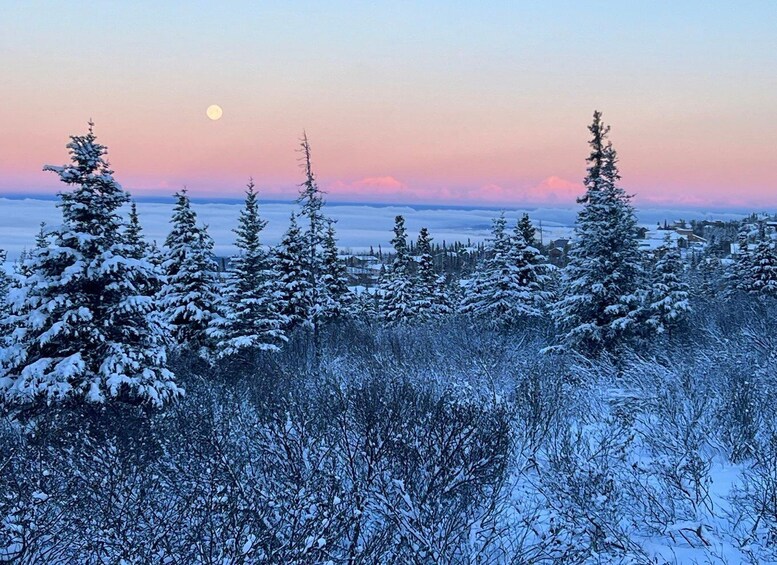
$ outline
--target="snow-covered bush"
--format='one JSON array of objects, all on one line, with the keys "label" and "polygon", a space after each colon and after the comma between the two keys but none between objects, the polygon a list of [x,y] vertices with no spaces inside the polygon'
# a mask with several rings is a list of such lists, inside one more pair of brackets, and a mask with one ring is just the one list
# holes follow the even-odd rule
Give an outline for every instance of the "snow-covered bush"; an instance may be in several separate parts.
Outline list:
[{"label": "snow-covered bush", "polygon": [[[49,407],[43,417],[0,421],[0,550],[4,559],[23,563],[52,562],[279,562],[542,563],[720,561],[768,562],[775,559],[777,471],[773,432],[777,402],[770,382],[777,365],[774,340],[775,308],[766,300],[744,313],[740,300],[690,312],[688,325],[697,329],[684,337],[645,342],[640,351],[588,359],[572,353],[539,353],[554,339],[550,322],[537,318],[506,332],[453,316],[437,323],[382,326],[345,319],[322,325],[318,339],[301,326],[277,352],[257,350],[210,364],[193,352],[180,351],[171,357],[171,368],[188,394],[161,412],[114,404]],[[739,378],[753,384],[744,394]]]}]

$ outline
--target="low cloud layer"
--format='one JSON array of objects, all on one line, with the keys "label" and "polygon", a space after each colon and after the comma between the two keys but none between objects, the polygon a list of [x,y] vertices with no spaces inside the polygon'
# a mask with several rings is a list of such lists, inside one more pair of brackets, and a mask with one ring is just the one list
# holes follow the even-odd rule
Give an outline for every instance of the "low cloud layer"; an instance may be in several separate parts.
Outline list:
[{"label": "low cloud layer", "polygon": [[[373,206],[366,204],[345,205],[330,201],[326,208],[326,214],[335,219],[339,245],[344,248],[363,249],[380,245],[387,248],[391,239],[394,219],[398,213],[405,216],[411,237],[415,237],[421,227],[427,227],[436,241],[483,241],[490,234],[491,220],[499,214],[500,205],[473,208],[415,207],[405,205]],[[6,249],[10,260],[17,258],[23,249],[32,247],[41,221],[52,227],[61,223],[61,213],[56,200],[12,199],[0,197],[0,249]],[[226,256],[235,253],[233,230],[237,225],[242,203],[238,201],[232,203],[195,201],[193,205],[201,223],[207,224],[219,255]],[[541,226],[544,240],[570,236],[579,207],[575,204],[567,205],[558,204],[521,209],[520,205],[507,212],[508,221],[514,222],[525,210],[537,227]],[[727,220],[741,218],[745,213],[721,212],[710,212],[703,209],[655,207],[637,207],[638,221],[647,226],[677,219],[712,219]],[[140,199],[138,203],[139,214],[146,238],[162,243],[169,232],[173,201],[155,202]],[[289,213],[299,208],[290,202],[261,202],[260,213],[269,223],[262,233],[263,243],[277,245],[288,224]]]},{"label": "low cloud layer", "polygon": [[522,204],[571,204],[583,191],[582,184],[572,182],[557,176],[551,176],[532,186],[510,186],[491,183],[476,187],[453,187],[425,186],[407,183],[392,176],[375,176],[349,182],[345,182],[340,180],[324,185],[328,193],[336,198],[370,202],[382,201],[407,202],[443,202],[451,204],[461,203],[474,204],[478,203],[511,205]]}]

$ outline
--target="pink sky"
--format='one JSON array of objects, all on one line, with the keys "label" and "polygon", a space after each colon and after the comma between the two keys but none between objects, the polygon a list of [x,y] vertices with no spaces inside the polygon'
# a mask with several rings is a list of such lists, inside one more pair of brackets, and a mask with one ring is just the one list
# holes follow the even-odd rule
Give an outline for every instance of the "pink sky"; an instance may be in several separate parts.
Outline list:
[{"label": "pink sky", "polygon": [[[575,202],[585,171],[589,122],[594,108],[603,111],[621,160],[622,185],[644,203],[765,207],[777,203],[777,4],[704,2],[631,4],[607,10],[610,26],[600,26],[596,13],[578,2],[555,2],[485,7],[445,5],[445,9],[379,2],[371,5],[310,5],[303,11],[283,3],[235,3],[228,6],[148,3],[49,5],[46,18],[27,2],[11,6],[0,19],[0,193],[53,193],[60,188],[54,175],[41,172],[42,164],[65,162],[67,135],[85,132],[87,119],[94,118],[99,139],[108,146],[118,180],[137,195],[168,195],[187,184],[193,195],[239,197],[250,175],[268,198],[293,198],[300,176],[295,149],[304,128],[312,142],[315,172],[332,200],[508,205]],[[225,114],[218,123],[206,119],[205,108],[214,103],[222,105]],[[75,30],[85,41],[72,41]]]},{"label": "pink sky", "polygon": [[[350,201],[503,205],[572,203],[581,192],[587,152],[587,115],[581,112],[576,122],[543,131],[537,124],[514,130],[503,125],[478,133],[475,115],[456,125],[441,120],[419,124],[405,118],[406,133],[376,114],[365,136],[353,123],[326,124],[310,115],[314,128],[306,128],[313,147],[314,168],[330,199]],[[109,146],[111,162],[121,183],[137,195],[168,195],[185,185],[197,196],[239,197],[249,176],[253,176],[266,198],[293,199],[300,176],[296,152],[299,132],[278,117],[270,124],[263,124],[261,111],[247,106],[245,121],[240,119],[241,106],[226,106],[223,119],[213,123],[204,116],[205,100],[174,115],[113,112],[109,106],[95,116],[97,137]],[[604,116],[614,124],[611,136],[620,156],[624,188],[637,195],[637,202],[726,206],[765,206],[777,204],[777,144],[746,144],[744,126],[731,123],[724,136],[734,141],[723,146],[711,132],[704,137],[676,136],[664,142],[660,125],[641,124],[617,111]],[[67,159],[65,145],[68,133],[83,133],[87,125],[68,110],[69,120],[53,115],[44,120],[34,111],[20,111],[4,121],[15,131],[14,142],[3,141],[0,193],[53,193],[60,189],[56,177],[41,171],[42,164],[60,164]],[[526,124],[527,119],[517,111],[513,121]],[[133,125],[143,120],[152,124],[143,128]]]}]

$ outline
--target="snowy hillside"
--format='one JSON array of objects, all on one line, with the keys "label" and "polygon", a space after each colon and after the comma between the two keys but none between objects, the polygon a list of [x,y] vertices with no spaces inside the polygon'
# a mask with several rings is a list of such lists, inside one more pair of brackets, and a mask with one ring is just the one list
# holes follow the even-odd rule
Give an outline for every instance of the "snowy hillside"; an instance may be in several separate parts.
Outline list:
[{"label": "snowy hillside", "polygon": [[594,113],[585,193],[577,208],[521,211],[327,204],[313,173],[309,140],[302,137],[303,179],[296,204],[263,203],[251,179],[240,204],[194,202],[182,188],[172,204],[133,201],[117,181],[92,126],[69,142],[70,165],[45,168],[66,185],[58,201],[0,199],[0,243],[13,252],[0,283],[0,563],[173,563],[414,564],[761,563],[777,561],[777,218],[765,213],[703,222],[664,209],[656,222],[639,220],[630,196],[619,184],[618,160],[599,112]]}]

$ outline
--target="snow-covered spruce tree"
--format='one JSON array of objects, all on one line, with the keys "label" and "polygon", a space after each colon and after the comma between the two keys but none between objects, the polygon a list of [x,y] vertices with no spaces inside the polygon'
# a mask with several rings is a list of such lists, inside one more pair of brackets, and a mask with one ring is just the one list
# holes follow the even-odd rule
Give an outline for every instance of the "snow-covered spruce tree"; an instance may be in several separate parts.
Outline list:
[{"label": "snow-covered spruce tree", "polygon": [[[464,314],[485,318],[489,316],[488,312],[494,312],[497,308],[509,312],[509,306],[503,303],[501,307],[495,307],[492,303],[495,297],[501,302],[503,298],[497,289],[492,288],[493,283],[498,280],[495,273],[503,270],[503,265],[507,265],[507,258],[509,251],[509,241],[506,232],[506,220],[503,211],[499,217],[493,219],[490,239],[486,242],[486,258],[477,268],[465,289],[459,307],[459,311]],[[501,319],[493,320],[498,326],[503,323]]]},{"label": "snow-covered spruce tree", "polygon": [[[144,238],[142,228],[137,211],[136,203],[133,201],[131,205],[128,224],[125,230],[125,236],[129,251],[129,255],[135,259],[147,261],[151,268],[142,290],[145,295],[152,296],[156,296],[162,287],[164,277],[161,263],[158,259],[158,249],[146,242]],[[154,308],[158,311],[156,304]]]},{"label": "snow-covered spruce tree", "polygon": [[528,214],[524,213],[518,221],[515,230],[521,234],[527,246],[538,249],[540,243],[536,238],[536,229],[532,223]]},{"label": "snow-covered spruce tree", "polygon": [[[9,279],[9,283],[5,313],[0,324],[0,331],[3,335],[6,343],[10,343],[14,329],[19,326],[24,319],[29,307],[24,298],[27,287],[27,278],[33,274],[32,268],[33,264],[31,260],[35,251],[47,248],[50,244],[51,231],[47,229],[45,222],[41,222],[36,238],[34,251],[23,250],[13,267],[13,273]],[[12,299],[15,305],[12,309],[11,303]]]},{"label": "snow-covered spruce tree", "polygon": [[457,303],[458,297],[452,289],[445,274],[440,272],[436,277],[432,314],[434,316],[445,316],[454,313],[454,305]]},{"label": "snow-covered spruce tree", "polygon": [[165,255],[163,251],[159,246],[155,240],[146,244],[146,255],[151,263],[158,267],[161,273],[164,271],[163,267],[165,259]]},{"label": "snow-covered spruce tree", "polygon": [[657,260],[653,267],[651,285],[646,295],[646,327],[652,332],[660,334],[671,330],[680,325],[686,320],[691,309],[689,302],[689,287],[683,280],[683,263],[679,252],[672,242],[668,233],[662,246],[656,250]]},{"label": "snow-covered spruce tree", "polygon": [[310,287],[310,278],[307,268],[307,261],[305,241],[295,217],[292,212],[290,219],[289,226],[276,250],[274,255],[275,285],[275,293],[279,313],[285,321],[285,330],[291,330],[296,327],[308,325],[312,317],[311,312],[313,305],[311,301],[313,293]]},{"label": "snow-covered spruce tree", "polygon": [[240,214],[238,228],[234,230],[237,236],[235,245],[241,252],[231,260],[233,268],[229,275],[220,315],[211,322],[209,333],[217,342],[217,356],[223,357],[247,350],[276,350],[285,337],[282,330],[283,320],[277,308],[274,293],[274,283],[268,256],[261,243],[260,235],[267,222],[260,218],[258,200],[252,178],[247,185],[244,207]]},{"label": "snow-covered spruce tree", "polygon": [[[27,260],[32,257],[32,253],[26,249],[24,249],[14,266],[14,271],[18,276],[13,280],[18,281],[32,274],[28,267]],[[43,249],[48,247],[51,243],[51,238],[52,234],[50,229],[46,226],[45,222],[41,222],[35,240],[35,249]]]},{"label": "snow-covered spruce tree", "polygon": [[171,220],[172,229],[165,242],[163,269],[166,280],[159,293],[159,307],[170,326],[173,340],[178,346],[195,351],[207,358],[212,342],[207,335],[207,329],[217,314],[220,293],[218,272],[213,253],[213,241],[207,233],[207,228],[198,226],[196,214],[192,208],[186,188],[175,194],[176,202]]},{"label": "snow-covered spruce tree", "polygon": [[394,259],[382,278],[379,286],[380,302],[380,313],[383,319],[390,323],[398,323],[408,321],[416,315],[414,300],[415,288],[410,266],[410,259],[407,242],[407,233],[403,216],[399,215],[395,217],[394,237],[391,241],[395,254]]},{"label": "snow-covered spruce tree", "polygon": [[324,319],[331,319],[340,318],[346,315],[354,298],[348,286],[347,270],[338,253],[337,243],[333,220],[327,218],[327,230],[323,243],[322,270],[320,282],[320,316]]},{"label": "snow-covered spruce tree", "polygon": [[584,181],[586,192],[577,202],[584,205],[578,214],[573,245],[569,255],[569,262],[562,275],[560,300],[556,304],[557,325],[562,332],[562,340],[565,345],[592,354],[617,347],[637,326],[641,293],[640,282],[642,271],[638,245],[635,214],[628,195],[618,185],[617,155],[607,137],[610,128],[601,122],[601,113],[596,111],[589,130],[592,134],[588,173]]},{"label": "snow-covered spruce tree", "polygon": [[323,193],[319,188],[312,170],[310,144],[304,131],[300,146],[300,151],[302,155],[301,164],[305,174],[305,181],[301,184],[297,201],[301,207],[300,215],[305,218],[307,224],[303,233],[305,268],[308,278],[308,284],[305,291],[310,293],[308,300],[312,304],[308,313],[315,328],[318,316],[323,312],[322,279],[324,269],[322,251],[326,239],[327,219],[323,214],[322,209],[324,205]]},{"label": "snow-covered spruce tree", "polygon": [[[12,273],[8,278],[8,285],[6,291],[3,311],[0,315],[0,344],[5,345],[12,343],[15,329],[21,327],[29,308],[24,297],[27,290],[27,278],[33,274],[31,269],[33,252],[29,251],[25,248],[14,263]],[[45,222],[41,222],[35,241],[35,250],[43,249],[49,246],[49,231],[46,227]],[[12,300],[15,305],[12,307]]]},{"label": "snow-covered spruce tree", "polygon": [[4,249],[0,249],[0,316],[5,317],[8,312],[8,294],[10,286],[10,278],[5,269],[5,262],[7,258],[7,253]]},{"label": "snow-covered spruce tree", "polygon": [[[14,323],[10,316],[12,312],[9,300],[9,293],[13,285],[18,283],[6,272],[4,264],[7,258],[6,250],[0,249],[0,347],[9,342],[9,337],[13,331]],[[14,276],[18,277],[18,271],[15,265],[14,270]]]},{"label": "snow-covered spruce tree", "polygon": [[160,406],[181,393],[172,373],[167,371],[162,329],[151,313],[154,299],[142,293],[153,270],[145,260],[133,258],[125,236],[125,223],[118,211],[130,197],[115,180],[106,158],[107,148],[97,142],[91,121],[87,135],[71,137],[68,147],[72,163],[61,167],[47,166],[43,169],[56,172],[62,181],[74,189],[59,194],[63,223],[52,235],[52,246],[36,247],[24,266],[29,273],[12,304],[15,326],[10,343],[0,355],[3,361],[0,389],[7,403],[31,404],[46,403],[102,403],[109,399]]},{"label": "snow-covered spruce tree", "polygon": [[372,293],[367,289],[363,289],[355,295],[349,307],[349,315],[354,319],[369,323],[379,318],[379,312],[378,295]]},{"label": "snow-covered spruce tree", "polygon": [[417,240],[416,251],[418,258],[418,266],[416,276],[414,303],[413,309],[420,320],[427,320],[442,316],[451,312],[451,307],[445,283],[445,277],[437,274],[435,270],[431,244],[432,240],[427,228],[422,227]]},{"label": "snow-covered spruce tree", "polygon": [[136,203],[132,200],[129,216],[129,221],[125,231],[125,235],[126,241],[131,250],[133,257],[139,259],[145,257],[147,254],[148,245],[145,241],[142,234],[142,227],[139,220]]},{"label": "snow-covered spruce tree", "polygon": [[536,231],[526,213],[516,224],[511,242],[509,257],[510,263],[515,266],[519,284],[524,293],[520,297],[525,309],[523,315],[538,316],[549,310],[554,294],[550,291],[551,279],[549,273],[552,267],[536,246],[538,243],[535,237]]},{"label": "snow-covered spruce tree", "polygon": [[724,289],[727,281],[725,271],[721,263],[720,257],[710,256],[705,254],[700,257],[694,273],[694,280],[695,284],[692,288],[695,296],[707,299],[712,299],[718,296]]},{"label": "snow-covered spruce tree", "polygon": [[777,297],[777,255],[773,246],[767,239],[760,241],[751,256],[750,288],[750,293],[762,296]]},{"label": "snow-covered spruce tree", "polygon": [[753,290],[753,282],[752,278],[753,268],[753,262],[751,253],[749,247],[751,226],[745,219],[740,227],[737,237],[737,251],[726,273],[727,289],[727,294],[735,293],[738,291],[748,293]]},{"label": "snow-covered spruce tree", "polygon": [[51,234],[44,221],[39,224],[39,230],[36,236],[35,245],[36,243],[36,248],[41,249],[48,247],[50,243],[50,238]]},{"label": "snow-covered spruce tree", "polygon": [[534,254],[526,244],[521,231],[517,229],[513,238],[506,231],[506,220],[503,212],[499,217],[494,219],[487,258],[466,290],[460,306],[460,311],[478,318],[495,327],[505,328],[514,324],[522,318],[540,315],[540,311],[537,305],[540,301],[536,293],[542,292],[541,284],[544,279],[539,267],[528,262]]}]

